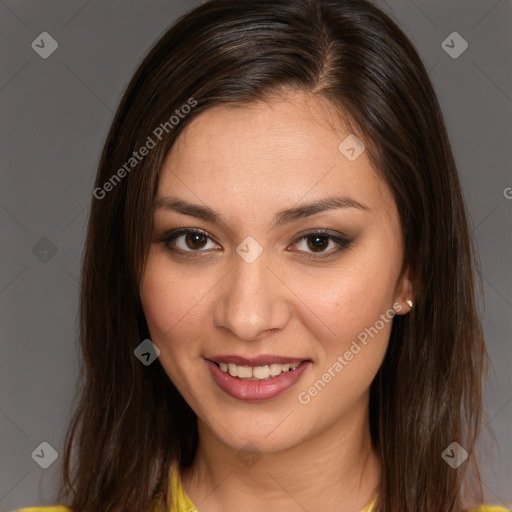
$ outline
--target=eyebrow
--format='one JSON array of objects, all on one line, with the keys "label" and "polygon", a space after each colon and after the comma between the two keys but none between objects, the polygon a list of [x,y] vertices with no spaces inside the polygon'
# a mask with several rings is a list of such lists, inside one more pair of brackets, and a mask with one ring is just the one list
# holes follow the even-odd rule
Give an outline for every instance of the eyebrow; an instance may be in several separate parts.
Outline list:
[{"label": "eyebrow", "polygon": [[[346,209],[353,208],[366,211],[370,211],[369,207],[353,199],[346,197],[329,197],[307,204],[283,210],[277,213],[272,221],[275,226],[279,226],[326,211],[336,209]],[[224,217],[207,206],[190,203],[184,200],[172,197],[162,197],[155,202],[154,210],[163,209],[198,218],[227,227],[227,223]]]}]

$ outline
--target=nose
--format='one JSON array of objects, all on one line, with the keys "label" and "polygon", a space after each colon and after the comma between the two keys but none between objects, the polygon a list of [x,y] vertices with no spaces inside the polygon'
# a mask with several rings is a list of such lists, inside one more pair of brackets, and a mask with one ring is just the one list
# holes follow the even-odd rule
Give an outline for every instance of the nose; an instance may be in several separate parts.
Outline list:
[{"label": "nose", "polygon": [[218,289],[213,312],[215,326],[229,330],[236,338],[247,341],[258,340],[272,331],[284,329],[290,318],[290,303],[287,299],[288,290],[269,267],[265,257],[261,256],[254,262],[248,263],[236,255],[233,268],[222,281],[222,285]]}]

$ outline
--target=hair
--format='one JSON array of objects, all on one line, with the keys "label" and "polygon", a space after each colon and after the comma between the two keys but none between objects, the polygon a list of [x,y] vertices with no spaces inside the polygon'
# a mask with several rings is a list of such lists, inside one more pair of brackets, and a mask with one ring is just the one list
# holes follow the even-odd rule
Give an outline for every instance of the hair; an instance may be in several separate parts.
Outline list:
[{"label": "hair", "polygon": [[[366,0],[210,0],[182,17],[157,41],[135,73],[118,107],[100,159],[91,206],[81,277],[80,316],[81,363],[77,405],[66,437],[60,497],[70,497],[74,512],[149,511],[169,486],[169,467],[176,462],[182,470],[193,462],[198,440],[196,416],[158,362],[145,367],[134,355],[135,347],[150,336],[138,292],[152,235],[154,199],[163,162],[178,135],[199,113],[218,105],[242,106],[290,91],[300,91],[329,102],[332,109],[365,142],[370,163],[392,192],[399,213],[404,243],[403,271],[410,269],[416,305],[408,315],[395,316],[385,358],[370,387],[370,428],[372,443],[381,459],[382,474],[376,508],[378,512],[462,511],[470,486],[478,503],[483,498],[475,451],[483,416],[482,383],[488,361],[478,309],[479,294],[483,294],[476,252],[470,235],[467,213],[452,151],[440,107],[425,67],[413,45],[391,18]],[[442,452],[455,440],[469,453],[469,460],[454,470],[442,459]],[[134,152],[152,139],[154,146],[145,157],[135,160]],[[178,122],[168,120],[181,111]]]}]

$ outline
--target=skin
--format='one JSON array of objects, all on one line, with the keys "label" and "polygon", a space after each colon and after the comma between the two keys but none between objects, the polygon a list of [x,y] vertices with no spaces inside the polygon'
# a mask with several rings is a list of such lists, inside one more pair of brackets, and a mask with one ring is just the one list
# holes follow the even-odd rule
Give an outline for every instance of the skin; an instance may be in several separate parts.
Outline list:
[{"label": "skin", "polygon": [[[408,272],[400,276],[403,255],[402,236],[397,209],[390,191],[373,169],[365,151],[354,161],[349,161],[337,148],[350,132],[332,116],[333,106],[302,92],[290,91],[267,101],[235,107],[224,106],[208,109],[190,122],[174,144],[161,171],[156,201],[169,196],[213,209],[224,218],[226,226],[161,207],[155,210],[155,230],[143,277],[141,299],[153,342],[160,348],[160,363],[197,415],[200,440],[196,460],[182,475],[184,490],[201,512],[222,511],[266,512],[313,510],[359,512],[372,496],[380,480],[380,462],[370,442],[368,407],[369,387],[385,355],[392,323],[388,322],[360,351],[308,404],[300,403],[297,396],[315,383],[349,349],[352,341],[398,303],[397,315],[410,311],[404,299],[413,297]],[[248,357],[263,354],[290,356],[313,363],[293,387],[273,399],[260,402],[238,400],[224,393],[213,380],[204,358],[216,354],[234,354]],[[272,222],[278,211],[314,202],[327,197],[348,197],[368,207],[331,209],[275,227]],[[299,238],[320,228],[339,236],[346,235],[352,243],[337,252],[338,244],[323,237],[320,257],[311,240]],[[264,250],[252,264],[241,258],[235,249],[250,235]],[[212,238],[178,236],[173,242],[160,241],[170,229],[199,228]],[[245,465],[239,457],[248,443],[256,448],[259,459],[254,465]],[[170,251],[170,247],[181,248],[184,254]]]}]

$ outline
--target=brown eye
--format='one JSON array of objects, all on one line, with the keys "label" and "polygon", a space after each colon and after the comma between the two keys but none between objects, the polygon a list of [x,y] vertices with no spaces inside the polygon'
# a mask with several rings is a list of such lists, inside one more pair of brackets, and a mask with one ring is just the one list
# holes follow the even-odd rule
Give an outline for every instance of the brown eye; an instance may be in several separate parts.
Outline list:
[{"label": "brown eye", "polygon": [[320,231],[306,234],[298,239],[294,244],[299,252],[307,254],[310,257],[317,255],[318,257],[329,256],[333,255],[346,248],[353,242],[346,238],[325,232]]},{"label": "brown eye", "polygon": [[200,253],[212,249],[219,249],[219,245],[215,243],[207,233],[197,229],[185,228],[187,229],[179,229],[168,233],[159,239],[170,251],[190,255],[196,252]]},{"label": "brown eye", "polygon": [[205,235],[198,233],[188,233],[185,237],[185,242],[188,248],[195,250],[201,249],[205,246],[207,242],[207,238]]},{"label": "brown eye", "polygon": [[307,243],[308,247],[314,252],[320,252],[324,250],[329,244],[330,240],[328,236],[320,235],[311,235],[307,237],[308,242]]}]

